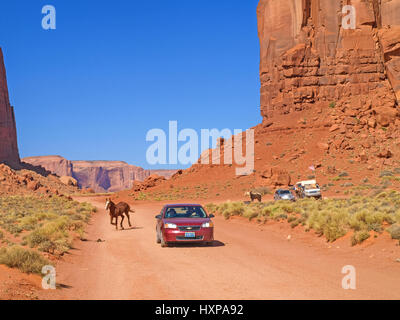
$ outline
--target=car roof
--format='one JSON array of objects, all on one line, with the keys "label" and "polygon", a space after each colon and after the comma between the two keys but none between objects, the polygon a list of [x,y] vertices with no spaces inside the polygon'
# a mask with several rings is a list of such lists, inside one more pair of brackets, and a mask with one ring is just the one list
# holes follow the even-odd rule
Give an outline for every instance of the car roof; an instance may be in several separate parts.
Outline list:
[{"label": "car roof", "polygon": [[186,203],[181,203],[179,204],[168,204],[164,206],[167,207],[172,207],[187,206],[201,206],[200,204]]}]

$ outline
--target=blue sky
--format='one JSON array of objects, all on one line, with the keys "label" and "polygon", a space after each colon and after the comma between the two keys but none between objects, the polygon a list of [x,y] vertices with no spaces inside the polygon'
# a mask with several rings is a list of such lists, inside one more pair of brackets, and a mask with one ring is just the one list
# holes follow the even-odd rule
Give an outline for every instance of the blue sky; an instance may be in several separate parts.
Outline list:
[{"label": "blue sky", "polygon": [[[261,119],[259,108],[259,45],[257,35],[256,9],[258,0],[159,0],[145,1],[123,0],[104,1],[50,0],[2,0],[0,6],[0,42],[5,58],[11,103],[15,108],[21,157],[40,155],[61,155],[72,160],[121,160],[147,168],[169,168],[165,166],[150,167],[146,161],[146,151],[151,143],[145,141],[147,131],[154,128],[167,129],[169,120],[177,120],[179,129],[190,128],[246,129],[259,123]],[[56,7],[57,30],[42,30],[42,7],[47,4]]]}]

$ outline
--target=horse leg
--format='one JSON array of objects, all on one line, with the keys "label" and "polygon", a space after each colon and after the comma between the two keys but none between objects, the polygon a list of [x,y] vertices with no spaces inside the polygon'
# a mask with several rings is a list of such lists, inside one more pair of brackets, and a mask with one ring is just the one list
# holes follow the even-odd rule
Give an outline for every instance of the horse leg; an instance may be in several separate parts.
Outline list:
[{"label": "horse leg", "polygon": [[113,222],[113,218],[114,218],[111,214],[110,216],[110,223],[111,225],[115,224]]},{"label": "horse leg", "polygon": [[121,217],[121,225],[120,223],[121,229],[124,229],[123,224],[124,218],[126,218],[122,215],[121,214],[122,219]]},{"label": "horse leg", "polygon": [[126,216],[128,219],[129,227],[132,227],[130,220],[130,216],[128,212],[127,211]]},{"label": "horse leg", "polygon": [[116,224],[115,222],[116,228],[117,231],[118,229],[118,216],[114,217],[116,218]]}]

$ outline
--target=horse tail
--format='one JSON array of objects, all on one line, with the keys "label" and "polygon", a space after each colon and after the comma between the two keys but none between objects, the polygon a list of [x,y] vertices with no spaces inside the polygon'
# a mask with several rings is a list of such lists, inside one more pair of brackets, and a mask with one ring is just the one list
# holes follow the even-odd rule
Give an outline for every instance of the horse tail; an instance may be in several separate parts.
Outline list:
[{"label": "horse tail", "polygon": [[134,213],[135,213],[135,210],[133,209],[129,209],[129,212]]}]

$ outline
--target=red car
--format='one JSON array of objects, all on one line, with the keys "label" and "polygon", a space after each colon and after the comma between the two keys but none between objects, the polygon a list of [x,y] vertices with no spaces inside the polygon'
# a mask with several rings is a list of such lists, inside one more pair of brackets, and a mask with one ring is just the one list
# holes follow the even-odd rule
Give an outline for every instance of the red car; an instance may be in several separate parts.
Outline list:
[{"label": "red car", "polygon": [[162,248],[171,243],[196,242],[202,242],[208,245],[211,245],[214,239],[214,226],[211,220],[215,215],[208,215],[203,207],[198,204],[171,204],[163,207],[160,214],[156,216],[157,222],[156,230],[157,238],[157,243],[161,243]]}]

